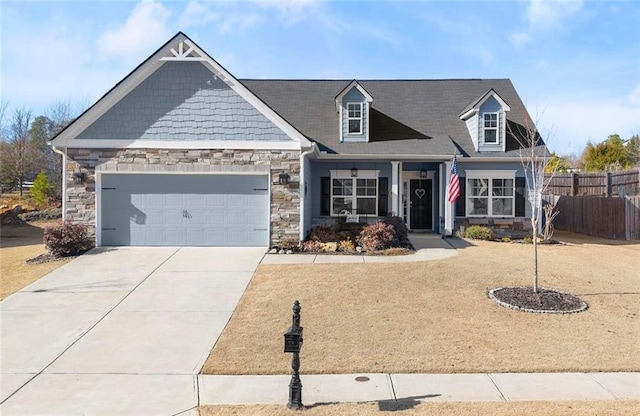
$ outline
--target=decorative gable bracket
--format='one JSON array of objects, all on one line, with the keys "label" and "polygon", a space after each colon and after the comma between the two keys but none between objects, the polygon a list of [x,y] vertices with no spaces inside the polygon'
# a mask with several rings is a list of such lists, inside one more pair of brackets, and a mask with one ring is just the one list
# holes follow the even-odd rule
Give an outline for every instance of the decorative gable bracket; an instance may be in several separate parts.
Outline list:
[{"label": "decorative gable bracket", "polygon": [[[178,52],[174,48],[170,48],[169,51],[173,56],[166,56],[159,59],[161,61],[205,61],[208,59],[202,56],[201,56],[195,52],[193,47],[189,45],[185,45],[185,41],[180,41],[178,45]],[[185,46],[188,48],[185,51]]]}]

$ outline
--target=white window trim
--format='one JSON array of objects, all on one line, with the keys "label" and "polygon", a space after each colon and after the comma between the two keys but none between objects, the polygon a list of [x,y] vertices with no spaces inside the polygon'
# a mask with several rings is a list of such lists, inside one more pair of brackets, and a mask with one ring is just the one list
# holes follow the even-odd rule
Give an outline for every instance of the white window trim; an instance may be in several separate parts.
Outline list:
[{"label": "white window trim", "polygon": [[[515,170],[467,170],[465,173],[465,187],[466,191],[465,200],[465,213],[466,217],[477,218],[486,218],[490,217],[497,218],[515,218],[516,182],[515,178],[516,172]],[[493,215],[492,193],[493,179],[505,179],[513,181],[512,204],[511,215]],[[488,179],[489,187],[486,198],[487,200],[487,215],[471,215],[470,212],[471,208],[470,199],[470,179]],[[498,198],[507,199],[507,197],[496,197]],[[473,197],[476,198],[484,198],[486,197]]]},{"label": "white window trim", "polygon": [[[482,116],[483,141],[483,144],[488,145],[500,145],[500,126],[501,128],[500,120],[500,116],[499,112],[484,112]],[[485,115],[496,115],[496,127],[486,127],[485,122],[486,122]],[[496,132],[496,141],[486,141],[486,130],[491,130]]]},{"label": "white window trim", "polygon": [[[375,214],[362,214],[358,213],[358,215],[369,216],[378,216],[379,185],[379,170],[358,170],[357,177],[351,177],[351,169],[347,170],[330,170],[331,177],[330,178],[330,216],[335,217],[345,216],[347,214],[335,214],[333,211],[333,201],[334,197],[333,190],[333,179],[350,179],[354,180],[352,187],[353,189],[351,197],[352,199],[352,207],[357,208],[357,179],[375,179],[376,183],[375,187],[376,191],[375,200]],[[360,196],[360,198],[375,199],[370,196]],[[344,195],[336,197],[345,197]]]},{"label": "white window trim", "polygon": [[[347,115],[346,120],[346,135],[363,135],[363,112],[364,110],[362,102],[346,102],[346,109]],[[349,105],[356,105],[360,107],[360,117],[349,117]],[[358,132],[349,132],[349,122],[352,120],[359,120],[359,124],[360,128]]]}]

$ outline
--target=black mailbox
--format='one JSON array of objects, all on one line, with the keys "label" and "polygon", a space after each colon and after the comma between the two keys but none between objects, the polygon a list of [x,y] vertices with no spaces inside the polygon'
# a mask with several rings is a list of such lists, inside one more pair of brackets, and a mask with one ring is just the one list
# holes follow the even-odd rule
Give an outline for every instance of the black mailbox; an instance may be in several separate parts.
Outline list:
[{"label": "black mailbox", "polygon": [[296,329],[290,328],[284,335],[284,353],[299,353],[303,342],[303,329],[304,328],[300,327]]}]

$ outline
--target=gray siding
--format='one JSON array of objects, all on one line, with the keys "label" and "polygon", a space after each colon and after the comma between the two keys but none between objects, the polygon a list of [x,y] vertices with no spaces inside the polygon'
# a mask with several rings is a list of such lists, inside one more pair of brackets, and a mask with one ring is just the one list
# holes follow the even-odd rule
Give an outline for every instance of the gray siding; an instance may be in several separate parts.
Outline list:
[{"label": "gray siding", "polygon": [[[385,177],[389,178],[389,188],[391,185],[391,166],[390,162],[371,163],[367,162],[316,162],[312,164],[313,168],[313,176],[308,196],[308,201],[311,206],[311,213],[313,218],[320,218],[321,202],[321,177],[331,177],[330,170],[348,170],[355,167],[361,170],[380,170],[379,177]],[[391,201],[389,199],[389,211]]]},{"label": "gray siding", "polygon": [[[498,101],[494,97],[490,97],[481,105],[478,117],[478,147],[479,151],[503,151],[504,135],[504,112]],[[493,113],[498,112],[498,143],[494,145],[483,145],[484,137],[484,113],[487,112]]]},{"label": "gray siding", "polygon": [[478,116],[479,115],[475,114],[474,115],[470,117],[466,120],[466,124],[473,142],[474,146],[474,147],[477,151],[479,145],[478,138],[478,129],[479,125]]},{"label": "gray siding", "polygon": [[[466,177],[466,171],[471,170],[505,170],[516,171],[515,176],[517,178],[525,178],[525,173],[523,166],[519,163],[514,162],[506,163],[460,163],[460,159],[458,159],[458,171],[460,177]],[[529,200],[525,200],[525,217],[530,217],[531,211]]]},{"label": "gray siding", "polygon": [[[342,98],[342,137],[344,142],[364,142],[368,141],[368,132],[367,128],[368,118],[368,104],[360,91],[354,87]],[[348,118],[347,103],[362,103],[362,134],[348,134],[348,125],[347,120]]]},{"label": "gray siding", "polygon": [[262,114],[247,102],[200,62],[166,62],[157,70],[77,137],[81,139],[167,140],[244,140],[267,141],[284,141],[292,140]]}]

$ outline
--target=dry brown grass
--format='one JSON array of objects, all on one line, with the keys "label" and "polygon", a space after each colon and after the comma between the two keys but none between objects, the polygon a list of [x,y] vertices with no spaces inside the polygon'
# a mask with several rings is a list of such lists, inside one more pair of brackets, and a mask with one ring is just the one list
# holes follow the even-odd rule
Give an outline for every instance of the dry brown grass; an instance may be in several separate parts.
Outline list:
[{"label": "dry brown grass", "polygon": [[584,371],[640,371],[640,244],[622,244],[570,235],[561,236],[574,244],[539,247],[541,285],[576,294],[590,305],[586,312],[568,315],[529,314],[504,308],[487,299],[487,289],[501,286],[530,285],[532,273],[532,245],[509,243],[474,242],[475,246],[460,249],[457,257],[437,261],[418,263],[334,265],[328,264],[298,265],[265,265],[259,267],[229,323],[205,364],[203,374],[288,374],[290,357],[283,353],[283,333],[290,324],[292,302],[297,298],[301,301],[305,341],[301,352],[302,372],[307,374],[372,372],[381,373],[543,372]]},{"label": "dry brown grass", "polygon": [[58,222],[34,222],[23,225],[2,225],[0,232],[0,300],[18,291],[53,270],[65,264],[69,260],[62,260],[48,263],[33,265],[24,264],[26,260],[47,252],[42,241],[43,231],[46,226],[55,224]]},{"label": "dry brown grass", "polygon": [[[311,407],[305,408],[302,414],[310,416],[347,415],[365,416],[389,412],[400,411],[402,415],[463,416],[489,415],[496,416],[520,416],[525,415],[548,416],[626,416],[637,415],[637,411],[640,406],[640,401],[562,401],[558,402],[447,402],[413,403],[391,402],[347,404],[322,404]],[[200,406],[199,411],[201,416],[237,415],[256,416],[274,416],[299,414],[295,411],[286,409],[285,405],[247,405],[245,406]]]}]

